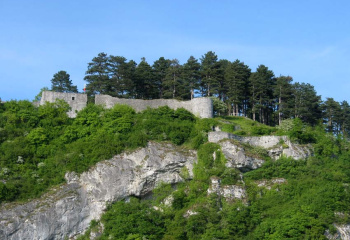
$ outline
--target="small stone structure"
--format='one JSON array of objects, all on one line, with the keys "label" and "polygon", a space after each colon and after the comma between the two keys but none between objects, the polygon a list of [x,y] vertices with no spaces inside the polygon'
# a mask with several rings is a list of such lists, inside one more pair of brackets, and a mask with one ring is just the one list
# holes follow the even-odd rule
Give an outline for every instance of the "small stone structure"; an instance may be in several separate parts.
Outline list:
[{"label": "small stone structure", "polygon": [[149,107],[150,108],[157,108],[163,106],[167,106],[172,109],[184,108],[192,113],[196,116],[202,118],[213,118],[213,104],[211,99],[203,97],[199,98],[195,98],[189,101],[180,101],[173,99],[156,99],[152,100],[130,99],[126,99],[122,98],[112,97],[108,95],[95,95],[95,104],[99,104],[103,105],[107,108],[112,108],[116,104],[123,104],[128,105],[135,109],[136,113],[145,110]]},{"label": "small stone structure", "polygon": [[44,105],[46,101],[52,103],[56,101],[56,99],[61,99],[68,103],[72,109],[67,113],[69,117],[73,118],[76,117],[76,112],[81,110],[86,107],[87,101],[87,96],[86,94],[76,93],[67,93],[48,91],[42,91],[42,96],[40,101],[40,105]]}]

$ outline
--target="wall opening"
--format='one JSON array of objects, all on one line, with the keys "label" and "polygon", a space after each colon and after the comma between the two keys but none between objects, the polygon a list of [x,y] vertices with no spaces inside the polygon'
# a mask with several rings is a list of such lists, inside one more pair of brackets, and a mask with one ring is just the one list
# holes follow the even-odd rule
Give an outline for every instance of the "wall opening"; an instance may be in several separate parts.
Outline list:
[{"label": "wall opening", "polygon": [[72,100],[75,100],[75,97],[72,97]]}]

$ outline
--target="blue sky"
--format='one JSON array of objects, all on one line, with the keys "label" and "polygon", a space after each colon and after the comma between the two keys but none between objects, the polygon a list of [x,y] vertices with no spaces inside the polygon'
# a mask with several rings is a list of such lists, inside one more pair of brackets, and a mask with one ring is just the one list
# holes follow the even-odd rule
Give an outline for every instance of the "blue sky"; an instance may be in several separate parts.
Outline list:
[{"label": "blue sky", "polygon": [[346,100],[350,102],[350,16],[350,1],[344,0],[333,1],[311,0],[282,1],[278,0],[229,0],[192,0],[162,1],[158,0],[120,1],[59,0],[54,1],[20,0],[0,0],[0,96],[2,100],[23,99],[33,100],[43,86],[50,87],[53,75],[62,69],[69,73],[74,84],[81,90],[85,83],[84,78],[88,62],[100,52],[123,57],[139,62],[142,56],[151,64],[160,57],[179,59],[180,63],[184,63],[192,55],[198,59],[208,51],[214,51],[220,59],[241,60],[254,71],[261,64],[265,65],[277,75],[291,75],[295,82],[311,83],[323,98],[332,97],[338,101]]}]

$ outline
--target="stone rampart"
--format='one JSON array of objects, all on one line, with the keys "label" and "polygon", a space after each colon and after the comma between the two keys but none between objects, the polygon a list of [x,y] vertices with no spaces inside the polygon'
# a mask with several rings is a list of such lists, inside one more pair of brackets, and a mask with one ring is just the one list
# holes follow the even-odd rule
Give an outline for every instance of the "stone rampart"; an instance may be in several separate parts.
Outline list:
[{"label": "stone rampart", "polygon": [[213,118],[213,104],[211,98],[195,98],[189,101],[180,101],[173,99],[158,99],[152,100],[130,99],[126,99],[114,97],[107,95],[95,95],[95,104],[103,105],[107,108],[112,108],[116,104],[123,104],[128,105],[135,109],[136,113],[145,110],[149,107],[150,108],[157,108],[163,106],[167,106],[173,109],[183,108],[189,111],[198,117],[203,118]]},{"label": "stone rampart", "polygon": [[43,93],[42,91],[42,96],[40,101],[40,105],[44,105],[46,101],[52,103],[56,101],[56,99],[61,99],[68,103],[72,109],[67,113],[69,117],[73,118],[76,117],[76,112],[81,110],[86,107],[87,101],[87,96],[86,94],[76,93],[67,93],[48,91],[44,91]]}]

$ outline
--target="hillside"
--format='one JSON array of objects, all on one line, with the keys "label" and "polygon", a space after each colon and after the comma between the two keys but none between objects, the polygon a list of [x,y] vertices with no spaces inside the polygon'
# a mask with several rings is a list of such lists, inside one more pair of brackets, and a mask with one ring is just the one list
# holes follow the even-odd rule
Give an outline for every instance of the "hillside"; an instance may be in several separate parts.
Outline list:
[{"label": "hillside", "polygon": [[[335,237],[343,231],[342,237],[349,237],[344,229],[349,222],[349,185],[350,179],[349,142],[341,136],[326,133],[323,125],[308,126],[298,119],[284,121],[277,127],[270,127],[242,117],[220,117],[212,119],[199,119],[183,109],[173,110],[167,107],[151,109],[138,113],[125,105],[117,105],[109,110],[96,105],[89,105],[72,120],[65,115],[68,107],[64,102],[48,103],[37,108],[27,101],[12,101],[0,105],[0,164],[1,170],[0,196],[2,216],[0,227],[10,229],[16,227],[13,221],[20,222],[34,217],[57,208],[57,200],[62,199],[58,208],[65,214],[73,214],[72,218],[61,219],[62,226],[50,238],[62,239],[66,236],[72,236],[84,230],[92,219],[89,230],[79,239],[89,239],[94,235],[98,239],[316,239]],[[220,139],[216,142],[208,142],[208,135],[214,129],[232,134],[232,139]],[[248,138],[275,135],[267,138],[279,141],[271,147],[261,146]],[[308,153],[298,160],[285,156],[286,150],[308,149]],[[83,204],[70,208],[65,205],[79,196],[86,191],[87,199],[82,198]],[[82,225],[71,225],[74,232],[65,233],[60,231],[75,221]],[[104,173],[107,178],[114,176],[111,180],[97,184],[90,179],[103,179]],[[82,215],[75,219],[73,210],[79,206],[87,211],[80,211]],[[106,167],[117,167],[121,173],[110,174]],[[5,238],[14,239],[18,230],[9,233]],[[19,217],[14,219],[10,209],[16,209]],[[107,210],[98,221],[99,215],[108,204]],[[99,212],[94,215],[91,211]]]}]

